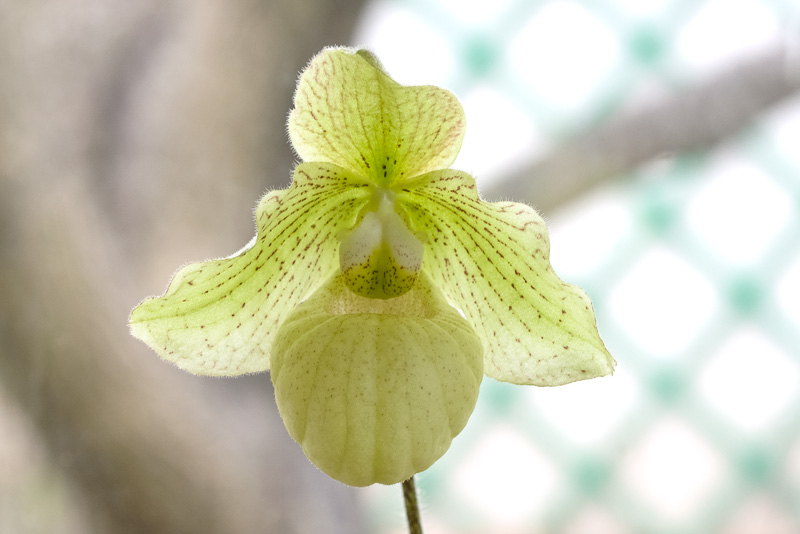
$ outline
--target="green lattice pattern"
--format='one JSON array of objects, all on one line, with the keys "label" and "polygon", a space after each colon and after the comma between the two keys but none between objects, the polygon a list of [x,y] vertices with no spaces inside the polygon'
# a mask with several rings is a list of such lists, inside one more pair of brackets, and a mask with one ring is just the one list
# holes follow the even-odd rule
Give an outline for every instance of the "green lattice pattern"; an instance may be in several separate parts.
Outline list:
[{"label": "green lattice pattern", "polygon": [[[595,302],[601,331],[621,367],[615,378],[551,390],[515,387],[486,380],[473,418],[446,457],[418,479],[425,504],[423,515],[430,532],[625,532],[635,533],[800,532],[800,311],[794,302],[800,294],[800,157],[777,131],[778,115],[768,117],[723,147],[709,153],[685,154],[640,170],[554,220],[553,263],[565,279],[583,286]],[[614,113],[651,84],[672,90],[698,77],[675,53],[677,36],[705,10],[714,13],[720,2],[679,0],[661,2],[656,15],[634,15],[619,2],[505,1],[484,24],[467,24],[449,11],[446,3],[395,0],[391,6],[412,12],[449,42],[457,63],[448,86],[463,98],[477,87],[489,85],[526,113],[537,132],[551,144]],[[606,27],[621,52],[609,70],[585,88],[586,96],[576,107],[553,106],[524,75],[525,66],[512,62],[511,44],[554,4],[567,5],[585,19]],[[578,267],[558,255],[559,224],[577,218],[576,231],[597,232],[607,247]],[[376,532],[403,532],[399,488],[374,488],[364,492]],[[754,4],[780,22],[798,16],[795,2],[776,0]],[[586,221],[585,209],[597,210],[598,219]],[[583,436],[570,425],[591,427]]]}]

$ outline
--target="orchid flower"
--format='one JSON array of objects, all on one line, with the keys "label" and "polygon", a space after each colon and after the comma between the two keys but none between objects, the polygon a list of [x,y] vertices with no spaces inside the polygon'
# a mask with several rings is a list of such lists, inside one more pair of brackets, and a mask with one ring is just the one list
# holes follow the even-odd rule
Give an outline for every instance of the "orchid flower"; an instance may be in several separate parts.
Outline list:
[{"label": "orchid flower", "polygon": [[328,48],[315,57],[301,75],[288,122],[290,140],[301,160],[289,189],[267,193],[256,207],[257,237],[233,257],[188,265],[177,272],[164,295],[144,300],[130,315],[131,332],[167,360],[194,374],[231,376],[270,370],[278,408],[288,431],[315,465],[335,479],[354,486],[397,483],[425,470],[444,454],[473,411],[483,375],[514,384],[553,386],[612,373],[614,362],[598,334],[590,301],[583,291],[560,280],[550,267],[548,233],[542,218],[528,205],[510,202],[489,203],[480,199],[473,176],[449,167],[458,155],[465,129],[465,113],[452,93],[434,86],[403,87],[390,78],[372,53]]}]

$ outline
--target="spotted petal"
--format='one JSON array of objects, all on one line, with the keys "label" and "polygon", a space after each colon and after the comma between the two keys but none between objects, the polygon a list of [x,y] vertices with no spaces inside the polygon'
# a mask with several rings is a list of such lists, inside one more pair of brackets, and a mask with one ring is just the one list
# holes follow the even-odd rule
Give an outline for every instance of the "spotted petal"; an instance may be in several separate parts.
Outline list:
[{"label": "spotted petal", "polygon": [[418,180],[418,186],[404,189],[398,196],[398,201],[405,209],[414,230],[423,232],[428,238],[422,269],[463,312],[484,342],[485,373],[499,380],[520,384],[552,386],[609,374],[613,371],[614,362],[599,336],[590,300],[583,291],[560,280],[550,267],[547,229],[541,217],[527,205],[509,202],[487,203],[479,199],[473,178],[466,173],[450,170],[431,172]]},{"label": "spotted petal", "polygon": [[464,135],[465,121],[461,105],[451,92],[432,86],[403,87],[387,76],[368,52],[342,49],[326,49],[314,58],[300,78],[288,124],[289,135],[296,151],[304,161],[331,162],[351,170],[383,186],[403,181],[429,171],[450,167],[457,155]]},{"label": "spotted petal", "polygon": [[263,371],[269,369],[271,345],[279,326],[293,308],[322,283],[338,266],[336,234],[354,225],[363,206],[369,199],[369,185],[342,168],[328,164],[307,163],[297,167],[292,185],[288,190],[269,193],[262,198],[256,211],[258,234],[251,246],[234,257],[191,264],[177,272],[164,296],[146,299],[130,314],[131,333],[152,347],[159,355],[191,373],[207,375],[234,375]]}]

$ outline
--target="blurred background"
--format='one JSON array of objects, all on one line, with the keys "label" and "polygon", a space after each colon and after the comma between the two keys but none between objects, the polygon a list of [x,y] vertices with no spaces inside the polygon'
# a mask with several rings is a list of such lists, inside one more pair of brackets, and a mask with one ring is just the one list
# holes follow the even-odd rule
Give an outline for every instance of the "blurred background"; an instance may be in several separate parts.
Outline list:
[{"label": "blurred background", "polygon": [[594,301],[601,334],[619,363],[615,376],[551,389],[512,386],[485,379],[474,416],[443,459],[418,478],[427,533],[677,533],[784,534],[800,532],[800,7],[795,0],[495,0],[335,0],[57,0],[0,1],[0,534],[157,533],[405,533],[399,487],[348,488],[317,472],[288,437],[277,414],[268,375],[228,379],[198,378],[172,368],[127,334],[127,314],[144,296],[161,293],[179,265],[237,251],[253,234],[252,210],[263,191],[289,185],[294,159],[284,128],[298,71],[325,45],[370,46],[399,83],[441,85],[456,93],[466,109],[468,129],[457,167],[475,174],[484,198],[524,200],[540,210],[551,225],[552,263],[563,279],[584,287]]}]

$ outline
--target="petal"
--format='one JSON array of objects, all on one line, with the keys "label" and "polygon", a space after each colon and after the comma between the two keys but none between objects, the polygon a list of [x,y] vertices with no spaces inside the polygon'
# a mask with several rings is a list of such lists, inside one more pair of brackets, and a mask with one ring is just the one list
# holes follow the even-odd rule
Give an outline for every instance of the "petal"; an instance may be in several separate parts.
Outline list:
[{"label": "petal", "polygon": [[371,55],[363,51],[356,53],[343,49],[326,49],[313,59],[300,78],[288,124],[289,135],[296,151],[303,160],[331,162],[351,170],[383,186],[403,181],[429,171],[449,167],[457,156],[464,135],[465,121],[462,107],[451,92],[432,86],[403,87],[387,76]]},{"label": "petal", "polygon": [[269,368],[270,348],[278,328],[290,311],[338,267],[336,234],[355,225],[359,213],[369,199],[371,186],[335,165],[304,164],[297,167],[292,186],[286,190],[269,193],[262,198],[256,210],[258,234],[251,247],[233,257],[188,265],[177,272],[164,296],[146,299],[130,314],[131,333],[149,345],[161,356],[189,372],[206,375],[234,375],[264,371]]},{"label": "petal", "polygon": [[494,378],[511,383],[552,386],[613,373],[614,362],[599,336],[590,299],[582,290],[560,280],[550,267],[548,233],[544,222],[535,210],[523,204],[508,202],[489,203],[479,200],[473,177],[458,171],[447,170],[434,172],[420,178],[418,187],[403,189],[396,201],[405,208],[413,230],[425,233],[428,238],[422,271],[427,272],[448,298],[460,308],[483,340],[485,352],[485,373]]},{"label": "petal", "polygon": [[394,484],[426,469],[447,451],[452,440],[464,427],[475,406],[483,373],[481,342],[469,325],[422,276],[413,289],[401,297],[385,300],[358,297],[347,289],[339,274],[294,310],[281,328],[276,339],[271,374],[279,410],[289,433],[302,447],[309,459],[326,474],[349,485]]}]

